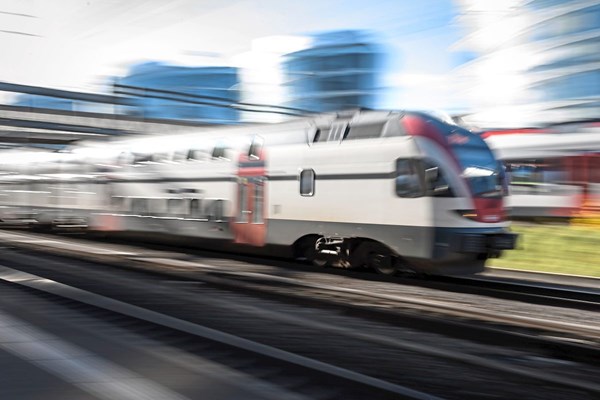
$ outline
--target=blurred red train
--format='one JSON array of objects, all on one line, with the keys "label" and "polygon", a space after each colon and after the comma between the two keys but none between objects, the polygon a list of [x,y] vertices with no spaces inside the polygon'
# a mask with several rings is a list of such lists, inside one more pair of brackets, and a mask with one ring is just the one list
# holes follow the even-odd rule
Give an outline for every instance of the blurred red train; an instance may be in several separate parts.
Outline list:
[{"label": "blurred red train", "polygon": [[504,164],[511,183],[508,203],[514,218],[545,217],[600,217],[600,123],[586,125],[557,127],[541,129],[535,128],[485,131],[482,135]]}]

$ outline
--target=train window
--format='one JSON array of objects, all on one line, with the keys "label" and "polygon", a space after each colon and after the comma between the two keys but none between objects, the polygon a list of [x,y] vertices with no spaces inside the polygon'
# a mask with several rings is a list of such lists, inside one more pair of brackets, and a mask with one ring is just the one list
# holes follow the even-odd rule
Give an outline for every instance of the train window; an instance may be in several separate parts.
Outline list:
[{"label": "train window", "polygon": [[311,168],[306,170],[302,170],[300,174],[300,194],[303,196],[314,196],[315,186],[315,172]]},{"label": "train window", "polygon": [[117,196],[111,196],[110,201],[110,205],[112,209],[120,212],[125,202],[125,200],[123,197]]},{"label": "train window", "polygon": [[169,161],[169,154],[167,153],[156,153],[151,156],[151,161],[153,162],[160,163],[164,162]]},{"label": "train window", "polygon": [[534,183],[539,181],[537,168],[535,160],[530,161],[516,162],[511,162],[508,164],[511,175],[511,180],[515,183]]},{"label": "train window", "polygon": [[264,188],[262,184],[256,183],[254,186],[255,190],[254,195],[254,206],[253,223],[263,223],[263,190]]},{"label": "train window", "polygon": [[325,142],[330,141],[330,139],[332,136],[332,129],[328,128],[329,129],[323,129],[319,130],[318,135],[319,133],[319,138],[318,142]]},{"label": "train window", "polygon": [[189,209],[189,213],[192,218],[200,218],[201,216],[201,200],[199,199],[192,199],[190,200]]},{"label": "train window", "polygon": [[238,199],[239,203],[238,206],[238,211],[237,222],[243,223],[248,222],[248,214],[251,212],[248,209],[248,200],[247,185],[242,183],[238,186],[239,188]]},{"label": "train window", "polygon": [[134,154],[133,160],[133,164],[136,165],[143,165],[147,164],[152,161],[152,155],[150,154]]},{"label": "train window", "polygon": [[346,123],[334,123],[328,133],[328,141],[339,141],[343,139],[343,137],[347,136],[348,132],[348,124]]},{"label": "train window", "polygon": [[133,163],[134,156],[130,153],[126,152],[122,152],[117,158],[117,165],[121,166],[130,165]]},{"label": "train window", "polygon": [[179,150],[180,151],[175,151],[172,156],[172,161],[175,162],[179,162],[183,161],[187,159],[188,152],[183,151]]},{"label": "train window", "polygon": [[405,136],[406,132],[401,121],[396,118],[389,120],[385,123],[383,128],[382,137],[392,137]]},{"label": "train window", "polygon": [[206,160],[207,156],[206,152],[203,150],[194,149],[190,149],[187,154],[187,158],[188,160],[192,160],[201,161]]},{"label": "train window", "polygon": [[131,209],[134,214],[143,215],[148,213],[148,207],[146,199],[132,199],[131,204]]},{"label": "train window", "polygon": [[345,140],[348,136],[350,132],[350,125],[348,124],[344,127],[343,134],[341,140]]},{"label": "train window", "polygon": [[430,162],[425,161],[423,164],[425,180],[426,181],[427,193],[428,196],[443,197],[452,197],[454,196],[453,192],[448,183],[441,168]]},{"label": "train window", "polygon": [[507,161],[506,167],[509,174],[511,183],[517,185],[547,183],[560,183],[568,180],[568,175],[558,159],[534,159],[530,160],[521,160]]},{"label": "train window", "polygon": [[352,126],[349,131],[345,138],[346,140],[365,139],[376,138],[380,137],[383,129],[384,123],[374,123],[372,124],[364,124]]},{"label": "train window", "polygon": [[228,159],[227,154],[227,149],[228,149],[225,145],[221,144],[219,144],[214,147],[212,154],[212,158],[215,159]]},{"label": "train window", "polygon": [[215,222],[222,222],[223,220],[223,200],[215,200],[212,205],[211,219]]},{"label": "train window", "polygon": [[167,202],[167,209],[169,214],[174,215],[179,214],[181,209],[182,200],[180,199],[169,199]]},{"label": "train window", "polygon": [[321,142],[329,142],[340,141],[348,135],[349,131],[349,127],[346,121],[341,123],[336,123],[332,124],[330,128],[326,129],[317,129],[312,143]]},{"label": "train window", "polygon": [[250,159],[259,160],[260,158],[264,140],[259,136],[255,136],[253,139],[248,152],[248,158]]},{"label": "train window", "polygon": [[[322,136],[321,131],[320,129],[317,129],[315,133],[314,140],[313,138],[313,143],[317,142],[322,141]],[[325,134],[323,137],[326,137]]]},{"label": "train window", "polygon": [[411,198],[423,196],[422,186],[418,167],[417,166],[418,162],[416,160],[398,159],[396,163],[396,175],[395,184],[396,194],[400,197],[404,197]]}]

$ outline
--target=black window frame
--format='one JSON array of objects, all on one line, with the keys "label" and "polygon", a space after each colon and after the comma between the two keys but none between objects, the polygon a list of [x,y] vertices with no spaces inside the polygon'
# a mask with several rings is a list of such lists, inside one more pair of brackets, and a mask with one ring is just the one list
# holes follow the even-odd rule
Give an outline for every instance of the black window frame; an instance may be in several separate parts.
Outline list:
[{"label": "black window frame", "polygon": [[264,140],[262,137],[258,136],[254,136],[248,150],[248,159],[251,160],[260,160],[260,155],[262,151],[262,149],[264,145]]},{"label": "black window frame", "polygon": [[202,199],[196,198],[192,198],[189,202],[189,216],[192,218],[202,218]]},{"label": "black window frame", "polygon": [[258,182],[254,184],[254,197],[253,202],[254,202],[253,206],[254,210],[252,217],[252,224],[264,224],[264,186],[262,182]]},{"label": "black window frame", "polygon": [[236,223],[249,223],[249,215],[250,211],[248,206],[249,200],[248,185],[244,183],[238,185],[238,203],[239,201],[236,219]]},{"label": "black window frame", "polygon": [[211,202],[210,207],[209,217],[209,221],[212,222],[220,223],[225,222],[224,215],[224,204],[225,200],[221,199],[216,199]]},{"label": "black window frame", "polygon": [[191,161],[205,161],[208,157],[207,151],[204,149],[197,149],[191,148],[193,149],[189,149],[187,153],[186,160]]},{"label": "black window frame", "polygon": [[230,160],[230,159],[227,155],[228,149],[229,151],[230,147],[223,143],[218,143],[220,144],[215,145],[211,154],[211,158],[214,160]]},{"label": "black window frame", "polygon": [[[437,176],[435,181],[425,181],[426,196],[435,197],[456,197],[454,192],[451,186],[446,178],[446,174],[444,170],[436,163],[429,159],[426,159],[421,161],[424,177],[428,176],[427,175],[426,171],[433,168],[437,169]],[[447,188],[445,190],[441,190],[438,188],[443,188],[444,186]],[[436,193],[436,188],[439,190]]]},{"label": "black window frame", "polygon": [[[394,189],[397,196],[403,198],[417,198],[425,196],[424,183],[424,174],[421,162],[416,159],[398,158],[400,159],[396,159],[395,168]],[[404,184],[412,184],[414,190],[411,192],[409,188],[401,192],[399,189],[399,185],[402,180]],[[402,170],[408,169],[413,171],[411,174],[401,174],[401,170],[400,165],[403,163]],[[401,178],[408,178],[406,179],[399,179]]]},{"label": "black window frame", "polygon": [[[314,169],[302,169],[299,174],[299,187],[300,195],[304,197],[313,197],[315,193],[315,185],[316,175]],[[305,174],[310,174],[309,180],[309,184],[310,190],[306,191],[305,188]]]},{"label": "black window frame", "polygon": [[[357,140],[374,139],[382,137],[382,136],[386,122],[363,123],[362,124],[352,125],[347,133],[344,137],[344,140]],[[371,127],[376,127],[375,129],[379,131],[374,136],[372,129],[370,130]]]}]

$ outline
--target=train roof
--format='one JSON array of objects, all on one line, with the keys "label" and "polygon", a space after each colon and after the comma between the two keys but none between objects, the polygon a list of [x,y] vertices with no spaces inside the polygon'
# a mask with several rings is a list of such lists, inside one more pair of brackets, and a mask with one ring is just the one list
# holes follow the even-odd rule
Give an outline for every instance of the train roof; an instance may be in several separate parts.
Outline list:
[{"label": "train roof", "polygon": [[0,165],[0,169],[10,169],[11,165],[67,163],[75,164],[84,161],[102,161],[116,158],[123,154],[147,154],[170,153],[193,150],[201,150],[220,145],[233,148],[249,145],[256,134],[272,144],[312,143],[311,130],[313,137],[317,129],[329,128],[338,121],[355,125],[384,123],[394,118],[401,118],[405,115],[416,115],[452,125],[445,117],[432,112],[410,111],[379,111],[358,109],[306,116],[275,124],[261,124],[195,129],[182,133],[170,133],[146,135],[124,138],[116,138],[111,141],[86,141],[76,143],[62,152],[48,151],[32,151],[21,149],[5,150]]},{"label": "train roof", "polygon": [[556,158],[586,153],[600,153],[600,132],[583,132],[579,133],[519,133],[488,136],[485,140],[500,159],[552,158]]},{"label": "train roof", "polygon": [[223,142],[234,147],[237,140],[246,141],[256,135],[261,136],[272,144],[308,143],[307,131],[311,128],[320,128],[329,127],[337,121],[343,121],[352,124],[366,124],[379,122],[383,123],[392,116],[401,116],[405,112],[397,111],[347,110],[347,111],[318,114],[295,118],[286,122],[275,123],[229,126],[217,126],[213,128],[204,128],[200,131],[192,128],[189,132],[145,135],[127,138],[117,138],[111,141],[98,144],[93,142],[73,144],[72,150],[76,152],[86,152],[85,147],[95,148],[108,147],[114,150],[119,149],[125,151],[155,151],[160,148],[166,151],[180,150],[182,148],[201,148],[203,144],[208,144],[216,142]]}]

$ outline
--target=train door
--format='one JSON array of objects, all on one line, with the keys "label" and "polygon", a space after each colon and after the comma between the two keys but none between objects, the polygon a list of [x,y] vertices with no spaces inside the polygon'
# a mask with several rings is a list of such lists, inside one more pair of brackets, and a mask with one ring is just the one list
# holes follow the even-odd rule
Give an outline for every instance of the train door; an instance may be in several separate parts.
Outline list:
[{"label": "train door", "polygon": [[266,186],[264,153],[261,145],[259,149],[253,144],[248,154],[240,154],[237,184],[237,201],[236,214],[232,221],[232,230],[234,233],[235,243],[257,246],[264,246],[266,239],[266,218],[265,214],[266,206]]}]

